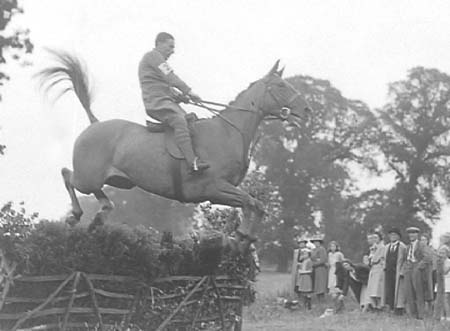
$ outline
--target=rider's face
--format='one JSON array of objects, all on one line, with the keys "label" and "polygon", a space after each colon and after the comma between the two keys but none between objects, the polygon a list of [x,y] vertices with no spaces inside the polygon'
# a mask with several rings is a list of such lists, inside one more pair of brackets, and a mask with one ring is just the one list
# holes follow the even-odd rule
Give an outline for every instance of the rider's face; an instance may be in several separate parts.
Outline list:
[{"label": "rider's face", "polygon": [[173,39],[168,39],[167,41],[161,42],[158,43],[157,48],[161,54],[165,57],[166,61],[174,52],[175,44]]}]

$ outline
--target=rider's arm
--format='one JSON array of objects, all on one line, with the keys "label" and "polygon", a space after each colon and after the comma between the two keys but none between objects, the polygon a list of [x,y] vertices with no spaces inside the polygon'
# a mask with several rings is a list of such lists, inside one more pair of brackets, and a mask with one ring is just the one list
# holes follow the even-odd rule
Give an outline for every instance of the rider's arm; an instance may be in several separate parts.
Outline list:
[{"label": "rider's arm", "polygon": [[149,65],[150,65],[161,73],[165,80],[170,86],[175,87],[187,95],[192,89],[180,78],[175,74],[173,70],[168,64],[165,60],[163,56],[158,52],[152,52],[152,56],[149,56],[148,59]]}]

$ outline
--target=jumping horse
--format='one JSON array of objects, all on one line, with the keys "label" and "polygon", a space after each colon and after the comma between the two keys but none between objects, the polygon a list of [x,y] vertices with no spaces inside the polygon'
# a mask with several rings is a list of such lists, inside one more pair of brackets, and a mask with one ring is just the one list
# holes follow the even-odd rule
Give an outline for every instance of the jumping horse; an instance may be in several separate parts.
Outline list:
[{"label": "jumping horse", "polygon": [[[264,215],[264,207],[262,203],[237,187],[243,179],[248,169],[249,157],[249,150],[261,121],[268,118],[275,118],[295,124],[307,114],[308,104],[290,84],[282,78],[283,69],[279,70],[278,60],[268,74],[253,83],[213,118],[197,120],[192,125],[195,148],[199,156],[209,162],[211,167],[200,174],[191,174],[186,162],[174,159],[168,152],[165,141],[166,134],[149,132],[146,126],[120,119],[100,121],[96,118],[91,109],[92,96],[85,67],[79,58],[67,53],[52,51],[58,63],[37,73],[45,93],[57,86],[61,87],[57,97],[71,90],[75,92],[88,116],[91,124],[77,137],[73,151],[73,172],[67,168],[62,168],[62,176],[71,199],[72,207],[71,214],[66,221],[73,224],[79,221],[83,213],[76,195],[75,190],[85,194],[94,194],[101,206],[97,214],[102,220],[106,220],[114,205],[102,190],[104,184],[123,189],[130,189],[136,186],[148,192],[182,202],[199,203],[207,200],[212,203],[242,208],[243,218],[234,238],[224,237],[224,244],[241,253],[246,252],[250,244],[255,238],[255,228]],[[174,172],[174,166],[179,170]]]}]

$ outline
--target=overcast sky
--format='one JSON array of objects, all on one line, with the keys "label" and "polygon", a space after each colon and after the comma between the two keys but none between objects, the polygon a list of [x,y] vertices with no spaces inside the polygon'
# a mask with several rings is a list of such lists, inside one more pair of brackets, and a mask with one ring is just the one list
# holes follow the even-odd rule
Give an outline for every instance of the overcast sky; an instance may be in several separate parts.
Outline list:
[{"label": "overcast sky", "polygon": [[[7,154],[0,158],[0,203],[10,200],[25,201],[29,209],[39,211],[43,217],[58,217],[67,210],[69,199],[60,177],[60,167],[71,165],[72,145],[76,137],[89,123],[74,94],[69,94],[54,105],[45,103],[30,76],[38,70],[51,63],[42,48],[48,47],[72,51],[84,58],[94,81],[96,94],[93,110],[100,119],[121,118],[143,122],[144,114],[137,77],[137,65],[143,54],[152,48],[155,35],[162,30],[172,33],[176,39],[176,52],[169,61],[178,73],[202,98],[227,102],[251,82],[263,76],[278,57],[286,65],[286,75],[304,74],[329,80],[347,97],[363,100],[372,107],[381,106],[385,100],[388,83],[405,78],[408,69],[418,65],[436,68],[450,74],[450,1],[343,1],[287,1],[197,0],[193,1],[115,0],[29,0],[22,2],[25,14],[15,19],[15,25],[30,28],[32,39],[36,47],[35,53],[29,58],[35,65],[25,68],[10,63],[6,68],[12,78],[2,90],[3,100],[0,104],[0,142],[7,144]],[[444,220],[440,227],[450,227],[450,221]]]}]

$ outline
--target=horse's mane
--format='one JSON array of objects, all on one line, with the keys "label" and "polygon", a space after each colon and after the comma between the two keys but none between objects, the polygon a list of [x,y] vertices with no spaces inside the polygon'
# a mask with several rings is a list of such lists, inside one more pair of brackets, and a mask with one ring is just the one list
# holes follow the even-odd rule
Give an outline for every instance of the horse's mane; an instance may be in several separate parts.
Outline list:
[{"label": "horse's mane", "polygon": [[229,105],[234,105],[241,96],[246,92],[255,84],[260,80],[256,80],[258,81],[251,82],[248,87],[240,92],[235,98],[235,99],[230,102],[229,101]]}]

